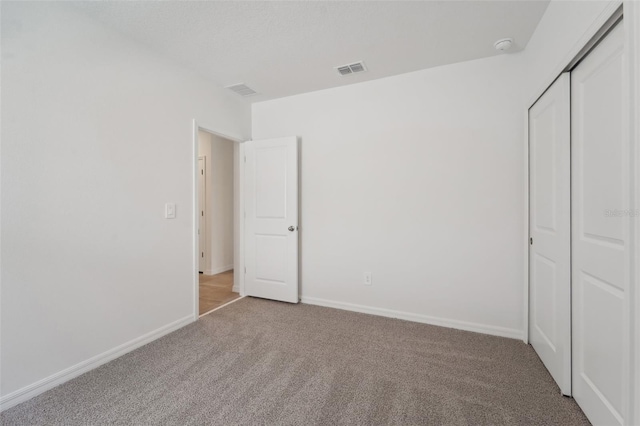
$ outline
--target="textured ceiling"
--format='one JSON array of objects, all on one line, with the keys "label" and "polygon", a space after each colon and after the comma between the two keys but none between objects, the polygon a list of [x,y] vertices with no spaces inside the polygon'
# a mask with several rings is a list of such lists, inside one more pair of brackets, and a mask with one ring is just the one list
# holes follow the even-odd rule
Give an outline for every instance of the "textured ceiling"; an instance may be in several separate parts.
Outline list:
[{"label": "textured ceiling", "polygon": [[[524,48],[546,8],[549,1],[430,1],[416,2],[394,1],[342,1],[298,2],[255,1],[249,2],[147,1],[76,2],[75,7],[156,51],[194,70],[220,86],[244,83],[261,93],[246,100],[253,102],[349,84],[452,63],[496,55],[493,44],[498,38],[511,37],[515,42],[514,51]],[[342,77],[332,67],[364,60],[370,71],[361,74]]]}]

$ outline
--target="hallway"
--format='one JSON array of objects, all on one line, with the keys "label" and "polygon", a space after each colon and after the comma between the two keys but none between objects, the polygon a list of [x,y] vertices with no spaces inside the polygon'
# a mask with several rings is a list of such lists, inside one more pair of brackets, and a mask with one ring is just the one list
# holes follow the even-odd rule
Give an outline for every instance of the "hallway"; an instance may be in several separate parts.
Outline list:
[{"label": "hallway", "polygon": [[199,314],[201,315],[240,297],[238,293],[233,291],[234,271],[230,270],[216,275],[208,275],[200,274],[199,279]]}]

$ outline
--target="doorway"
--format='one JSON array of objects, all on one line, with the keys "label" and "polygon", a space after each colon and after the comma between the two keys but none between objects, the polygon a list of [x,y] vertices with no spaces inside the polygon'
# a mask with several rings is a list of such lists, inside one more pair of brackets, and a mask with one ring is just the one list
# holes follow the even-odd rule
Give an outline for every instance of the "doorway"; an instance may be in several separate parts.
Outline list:
[{"label": "doorway", "polygon": [[197,243],[198,247],[197,314],[201,316],[241,297],[239,286],[235,284],[236,243],[237,179],[236,161],[238,157],[238,144],[233,140],[199,127],[197,131],[197,155],[198,159],[197,174]]},{"label": "doorway", "polygon": [[[298,138],[294,136],[244,142],[201,126],[194,119],[193,124],[193,280],[193,311],[195,319],[245,296],[252,296],[295,303],[299,302],[299,203],[299,159]],[[227,197],[216,203],[216,186],[230,180],[232,184],[223,187]],[[219,218],[228,218],[222,225],[216,223],[215,205],[226,205],[226,213],[218,213]],[[217,155],[217,147],[226,151],[226,155]],[[228,249],[229,243],[233,246],[231,260]],[[216,177],[215,173],[226,173],[226,177]],[[234,158],[229,162],[229,146]],[[224,260],[216,264],[215,256]],[[205,235],[201,244],[201,228]],[[227,251],[217,249],[226,245]],[[273,225],[264,227],[266,221]],[[206,181],[200,184],[204,176]]]}]

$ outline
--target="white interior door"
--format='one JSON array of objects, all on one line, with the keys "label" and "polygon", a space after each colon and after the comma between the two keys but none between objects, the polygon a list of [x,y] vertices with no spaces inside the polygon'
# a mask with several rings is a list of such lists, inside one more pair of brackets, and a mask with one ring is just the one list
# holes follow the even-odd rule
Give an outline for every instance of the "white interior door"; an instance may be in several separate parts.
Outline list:
[{"label": "white interior door", "polygon": [[298,146],[296,137],[286,137],[273,139],[245,142],[245,291],[246,295],[294,303],[299,302],[298,289]]},{"label": "white interior door", "polygon": [[199,157],[198,162],[199,170],[198,193],[199,225],[198,229],[199,245],[199,271],[203,273],[206,269],[206,180],[205,157]]},{"label": "white interior door", "polygon": [[529,271],[530,313],[529,330],[530,342],[564,395],[571,395],[571,257],[570,166],[571,155],[570,146],[570,73],[563,73],[529,110],[530,208],[530,232]]},{"label": "white interior door", "polygon": [[625,92],[623,85],[623,46],[624,42],[623,25],[619,23],[572,72],[572,239],[573,361],[573,396],[592,423],[605,425],[628,424],[630,367],[629,352],[629,286],[630,238],[629,185],[630,181],[628,144],[624,136]]}]

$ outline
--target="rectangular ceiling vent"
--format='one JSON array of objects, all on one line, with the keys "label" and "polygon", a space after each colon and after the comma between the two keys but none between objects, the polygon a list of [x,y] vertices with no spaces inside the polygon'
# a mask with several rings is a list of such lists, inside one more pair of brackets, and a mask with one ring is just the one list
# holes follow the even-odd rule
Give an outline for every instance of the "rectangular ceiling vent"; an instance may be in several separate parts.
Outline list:
[{"label": "rectangular ceiling vent", "polygon": [[339,74],[343,76],[351,74],[363,72],[367,70],[363,62],[361,61],[358,62],[342,66],[336,67],[335,68]]},{"label": "rectangular ceiling vent", "polygon": [[232,85],[231,86],[227,86],[226,88],[244,97],[253,95],[257,94],[257,92],[246,85],[242,83],[238,84]]}]

